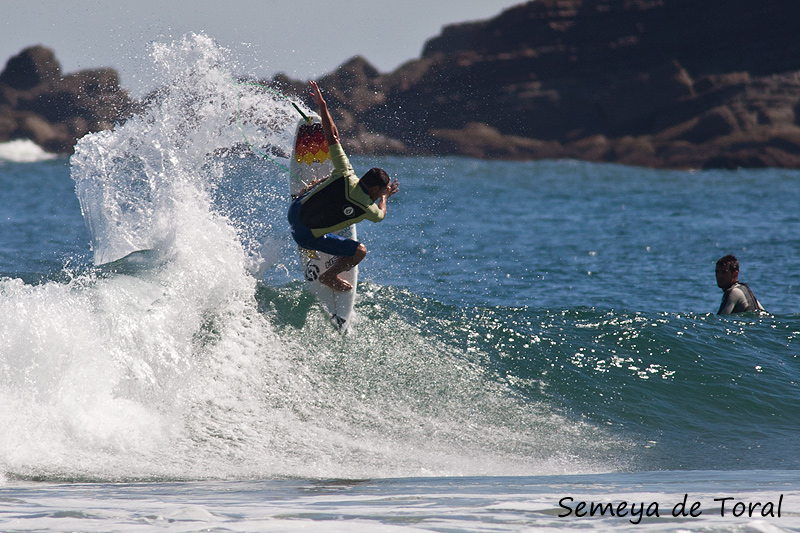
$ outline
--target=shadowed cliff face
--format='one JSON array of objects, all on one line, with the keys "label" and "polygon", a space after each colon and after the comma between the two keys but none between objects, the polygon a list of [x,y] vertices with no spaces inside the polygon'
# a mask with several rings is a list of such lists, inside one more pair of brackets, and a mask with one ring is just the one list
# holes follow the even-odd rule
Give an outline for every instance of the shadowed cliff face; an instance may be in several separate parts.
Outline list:
[{"label": "shadowed cliff face", "polygon": [[707,0],[703,2],[688,0],[603,0],[586,1],[565,0],[539,0],[511,8],[490,21],[445,27],[440,36],[432,39],[425,46],[423,57],[469,51],[486,56],[528,51],[542,60],[536,76],[544,79],[558,77],[566,73],[598,74],[629,69],[639,70],[677,59],[698,76],[744,69],[758,75],[798,69],[798,58],[790,52],[798,50],[795,27],[800,8],[795,3],[783,0],[768,0],[764,2],[745,2],[729,0]]},{"label": "shadowed cliff face", "polygon": [[[508,10],[490,22],[450,27],[426,45],[423,57],[440,58],[442,67],[458,72],[487,95],[505,98],[509,111],[490,109],[509,119],[512,115],[526,117],[513,126],[499,127],[504,132],[568,140],[585,134],[636,135],[652,133],[697,114],[697,105],[686,105],[715,90],[731,85],[719,75],[747,72],[751,78],[800,70],[800,56],[795,24],[800,18],[800,6],[797,2],[775,1],[762,3],[723,1],[637,1],[608,0],[589,2],[563,1],[536,1]],[[458,58],[455,70],[448,58]],[[717,103],[709,100],[701,109]]]},{"label": "shadowed cliff face", "polygon": [[[352,151],[402,153],[454,153],[474,156],[525,159],[567,157],[660,167],[749,166],[782,166],[800,168],[800,39],[796,38],[796,21],[800,20],[800,3],[793,0],[768,0],[764,2],[665,0],[537,0],[508,9],[492,20],[449,26],[427,43],[421,57],[388,74],[380,74],[361,58],[355,58],[319,81],[339,114]],[[277,81],[300,92],[303,84],[280,77]]]}]

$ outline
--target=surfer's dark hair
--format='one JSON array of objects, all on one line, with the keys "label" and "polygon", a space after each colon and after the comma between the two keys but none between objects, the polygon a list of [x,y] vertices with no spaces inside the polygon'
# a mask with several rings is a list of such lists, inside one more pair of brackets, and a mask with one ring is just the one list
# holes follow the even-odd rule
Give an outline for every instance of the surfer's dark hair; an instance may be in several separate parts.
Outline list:
[{"label": "surfer's dark hair", "polygon": [[374,187],[376,186],[382,189],[390,183],[390,177],[382,168],[372,168],[364,174],[360,180],[360,183],[366,188]]},{"label": "surfer's dark hair", "polygon": [[716,268],[722,270],[726,270],[732,273],[738,271],[739,271],[739,263],[737,259],[734,255],[729,254],[723,257],[717,261]]}]

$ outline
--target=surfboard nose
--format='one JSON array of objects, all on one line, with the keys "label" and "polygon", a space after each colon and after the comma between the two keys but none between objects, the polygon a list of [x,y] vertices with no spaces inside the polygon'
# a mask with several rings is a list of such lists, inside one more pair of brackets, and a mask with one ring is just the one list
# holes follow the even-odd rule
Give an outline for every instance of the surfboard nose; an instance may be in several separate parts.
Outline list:
[{"label": "surfboard nose", "polygon": [[316,163],[321,163],[329,159],[329,150],[321,124],[317,122],[310,124],[301,124],[298,129],[295,145],[295,151],[294,155],[295,161],[309,165]]}]

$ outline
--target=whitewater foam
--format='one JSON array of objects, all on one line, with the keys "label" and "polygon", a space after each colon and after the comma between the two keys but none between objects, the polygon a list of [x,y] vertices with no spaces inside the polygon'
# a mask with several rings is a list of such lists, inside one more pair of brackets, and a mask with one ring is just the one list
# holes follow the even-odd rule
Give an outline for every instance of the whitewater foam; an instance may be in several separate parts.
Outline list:
[{"label": "whitewater foam", "polygon": [[18,139],[0,144],[0,161],[6,161],[19,163],[38,162],[56,158],[57,154],[48,153],[32,141],[28,139]]}]

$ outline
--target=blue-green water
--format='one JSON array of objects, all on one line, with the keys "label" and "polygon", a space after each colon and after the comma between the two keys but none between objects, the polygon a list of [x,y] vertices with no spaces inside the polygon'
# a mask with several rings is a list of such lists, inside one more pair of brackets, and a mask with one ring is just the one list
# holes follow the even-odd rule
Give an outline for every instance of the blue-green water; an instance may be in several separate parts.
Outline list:
[{"label": "blue-green water", "polygon": [[[29,163],[0,162],[0,506],[0,530],[283,530],[306,528],[336,530],[512,531],[533,527],[763,530],[800,529],[800,408],[800,274],[800,171],[769,170],[676,172],[566,161],[492,162],[458,158],[350,158],[357,170],[381,165],[402,183],[382,224],[360,223],[359,235],[370,251],[361,268],[356,323],[345,338],[334,332],[304,288],[285,220],[287,177],[277,164],[227,149],[242,144],[235,116],[237,98],[246,112],[242,127],[248,138],[285,149],[295,119],[288,105],[251,87],[245,92],[219,73],[225,64],[214,44],[197,37],[167,46],[156,55],[170,67],[160,104],[112,133],[84,138],[73,158]],[[739,256],[742,280],[749,283],[769,314],[717,317],[721,292],[715,285],[714,262],[728,252]],[[660,502],[661,514],[632,524],[628,517],[561,517],[563,496],[590,501]],[[719,516],[720,497],[775,503],[783,493],[782,516]],[[666,518],[683,494],[702,503],[702,517]],[[156,250],[134,265],[94,266],[143,248]],[[198,54],[207,60],[208,70],[189,69]]]}]

